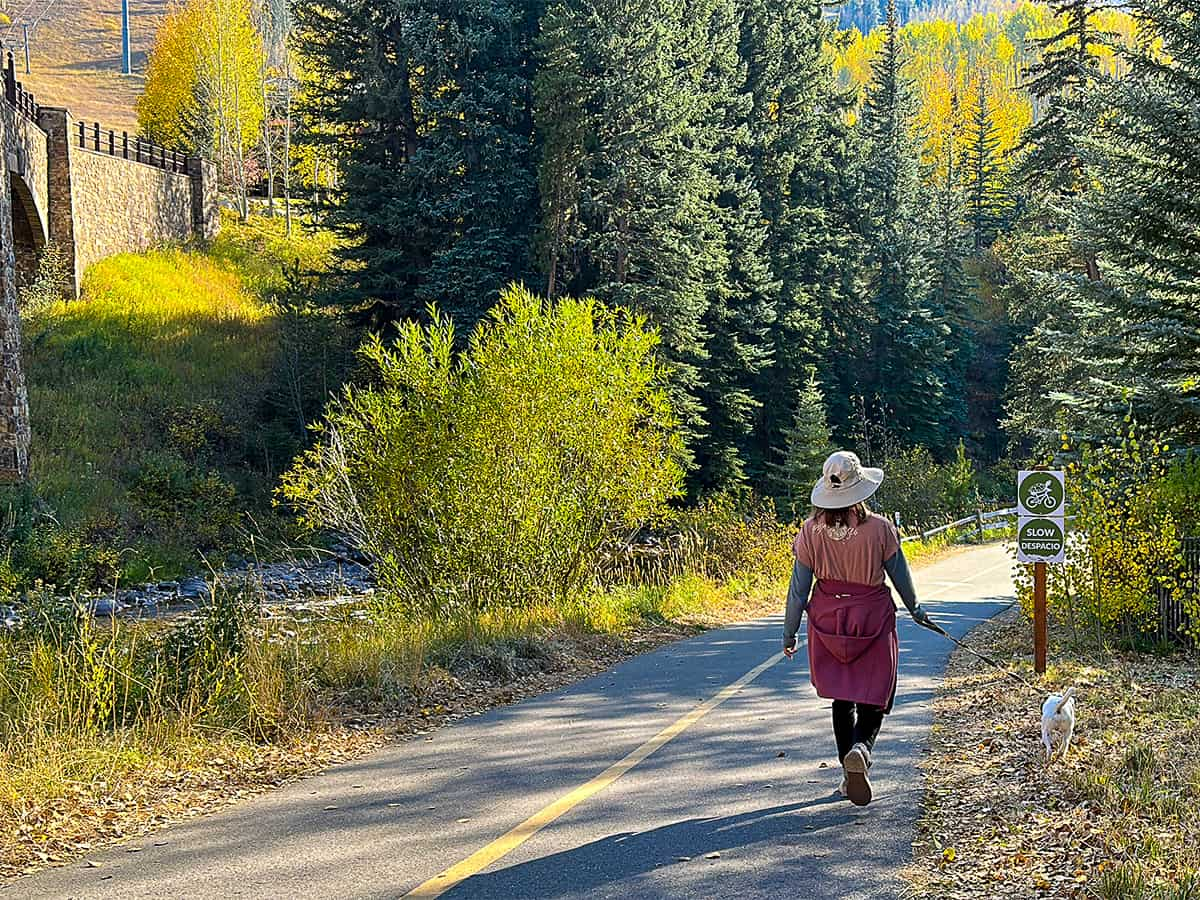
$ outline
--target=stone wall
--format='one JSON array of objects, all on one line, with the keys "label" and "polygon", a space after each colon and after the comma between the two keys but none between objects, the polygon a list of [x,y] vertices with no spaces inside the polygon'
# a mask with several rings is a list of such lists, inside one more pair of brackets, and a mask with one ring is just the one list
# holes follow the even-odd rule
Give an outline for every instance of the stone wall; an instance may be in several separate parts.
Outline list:
[{"label": "stone wall", "polygon": [[87,266],[118,253],[143,251],[165,243],[185,241],[193,237],[212,239],[218,227],[215,169],[210,162],[188,158],[187,173],[173,172],[134,160],[79,146],[78,127],[66,109],[41,107],[38,124],[48,137],[48,205],[49,237],[73,263],[71,293],[78,295]]},{"label": "stone wall", "polygon": [[144,164],[76,148],[71,159],[71,187],[75,221],[74,240],[78,268],[82,274],[93,263],[118,253],[142,251],[168,242],[185,240],[192,236],[192,197],[191,180],[187,175],[170,172]]},{"label": "stone wall", "polygon": [[[22,115],[5,102],[0,102],[0,198],[0,481],[10,482],[22,480],[27,475],[30,438],[27,395],[21,359],[21,335],[17,285],[17,247],[14,237],[14,194],[28,169],[25,158],[27,151],[21,140],[23,128]],[[25,220],[16,235],[24,242],[34,242],[33,228],[41,225]]]}]

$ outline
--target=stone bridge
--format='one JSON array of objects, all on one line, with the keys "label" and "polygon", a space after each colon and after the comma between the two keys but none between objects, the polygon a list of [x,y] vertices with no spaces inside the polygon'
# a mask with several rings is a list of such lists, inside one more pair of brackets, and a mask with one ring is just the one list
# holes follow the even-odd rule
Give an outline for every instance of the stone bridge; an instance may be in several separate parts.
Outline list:
[{"label": "stone bridge", "polygon": [[215,236],[219,224],[215,168],[210,161],[186,156],[140,140],[73,121],[68,109],[39,106],[17,81],[11,52],[4,70],[4,98],[0,102],[0,306],[0,481],[22,481],[29,470],[30,434],[27,393],[22,369],[19,301],[21,289],[35,279],[42,253],[48,245],[56,245],[67,263],[67,296],[78,297],[85,269],[92,263],[117,253],[138,251],[195,237],[206,240]]}]

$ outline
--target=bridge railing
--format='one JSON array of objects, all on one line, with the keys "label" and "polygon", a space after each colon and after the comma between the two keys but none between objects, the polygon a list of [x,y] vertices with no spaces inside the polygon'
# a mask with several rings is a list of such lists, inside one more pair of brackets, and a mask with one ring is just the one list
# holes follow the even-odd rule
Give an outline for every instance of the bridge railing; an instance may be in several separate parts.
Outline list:
[{"label": "bridge railing", "polygon": [[15,61],[13,52],[7,51],[4,69],[4,93],[6,101],[33,122],[37,122],[39,108],[32,93],[26,90],[16,78]]},{"label": "bridge railing", "polygon": [[183,174],[187,174],[187,156],[184,152],[153,143],[137,136],[132,137],[125,131],[118,133],[112,129],[102,130],[99,123],[77,122],[77,142],[80,148],[153,166],[168,171]]}]

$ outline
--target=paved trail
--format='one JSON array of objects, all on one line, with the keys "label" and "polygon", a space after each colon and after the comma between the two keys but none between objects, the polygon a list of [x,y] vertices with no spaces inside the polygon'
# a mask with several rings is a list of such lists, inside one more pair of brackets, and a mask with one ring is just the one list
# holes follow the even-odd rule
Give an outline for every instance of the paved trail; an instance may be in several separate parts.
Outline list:
[{"label": "paved trail", "polygon": [[[7,885],[0,897],[206,898],[231,897],[394,898],[409,894],[455,898],[584,898],[716,897],[893,898],[901,894],[895,871],[908,860],[921,793],[917,761],[930,724],[931,698],[950,649],[949,641],[917,627],[901,612],[901,675],[896,710],[884,723],[872,772],[877,801],[863,810],[835,797],[840,774],[833,751],[828,704],[814,697],[803,658],[778,661],[779,616],[708,633],[631,660],[574,686],[444,728],[428,740],[404,743],[233,808],[139,840],[136,855],[117,848],[91,857],[100,867],[69,866]],[[1008,558],[1000,546],[988,546],[955,555],[916,572],[918,592],[935,618],[957,637],[1008,605],[1012,591]]]}]

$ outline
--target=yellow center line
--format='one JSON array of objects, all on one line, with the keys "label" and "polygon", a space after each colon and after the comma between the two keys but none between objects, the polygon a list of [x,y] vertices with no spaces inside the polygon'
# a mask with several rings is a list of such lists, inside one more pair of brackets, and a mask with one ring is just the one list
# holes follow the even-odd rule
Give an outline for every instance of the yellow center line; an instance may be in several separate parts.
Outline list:
[{"label": "yellow center line", "polygon": [[519,847],[538,832],[581,803],[606,788],[657,750],[677,736],[785,657],[777,652],[686,714],[585,784],[551,803],[502,836],[452,867],[410,891],[405,897],[438,897],[469,877],[478,873]]},{"label": "yellow center line", "polygon": [[[777,653],[755,667],[664,729],[582,786],[557,799],[500,837],[450,868],[413,889],[405,897],[438,897],[468,878],[482,871],[519,847],[533,836],[578,805],[606,788],[657,750],[676,737],[784,658],[783,653]],[[969,576],[970,582],[1011,563],[1007,560]],[[922,594],[927,597],[953,590],[959,586],[948,586]]]}]

